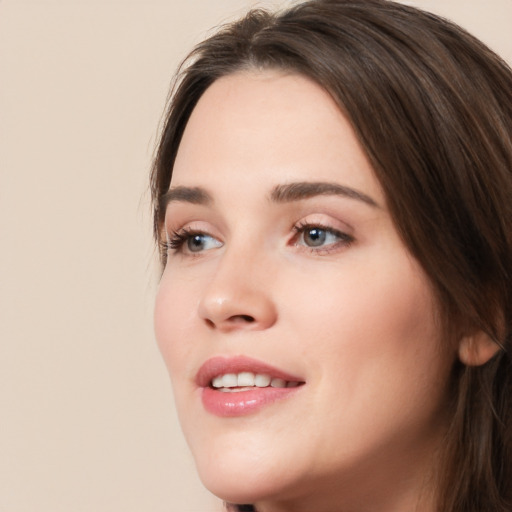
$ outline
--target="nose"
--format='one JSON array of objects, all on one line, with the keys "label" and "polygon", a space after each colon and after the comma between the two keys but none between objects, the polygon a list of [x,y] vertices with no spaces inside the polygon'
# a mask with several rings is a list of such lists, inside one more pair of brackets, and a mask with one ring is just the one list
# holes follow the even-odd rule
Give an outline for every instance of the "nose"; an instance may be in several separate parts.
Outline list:
[{"label": "nose", "polygon": [[198,309],[198,314],[208,327],[223,332],[229,332],[239,330],[263,330],[273,326],[277,319],[277,309],[271,294],[271,283],[272,277],[261,260],[257,261],[253,258],[249,259],[240,254],[226,252],[216,269],[201,298]]}]

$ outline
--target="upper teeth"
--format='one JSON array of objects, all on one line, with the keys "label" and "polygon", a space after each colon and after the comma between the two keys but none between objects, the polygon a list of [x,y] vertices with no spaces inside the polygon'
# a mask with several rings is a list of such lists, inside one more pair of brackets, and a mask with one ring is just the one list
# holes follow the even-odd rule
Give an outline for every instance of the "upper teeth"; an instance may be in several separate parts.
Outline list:
[{"label": "upper teeth", "polygon": [[232,373],[220,375],[216,377],[212,380],[212,387],[217,388],[253,387],[255,386],[261,388],[270,386],[275,388],[294,387],[298,385],[298,382],[288,381],[278,378],[273,378],[269,375],[265,374],[255,374],[251,372],[241,372],[237,374]]}]

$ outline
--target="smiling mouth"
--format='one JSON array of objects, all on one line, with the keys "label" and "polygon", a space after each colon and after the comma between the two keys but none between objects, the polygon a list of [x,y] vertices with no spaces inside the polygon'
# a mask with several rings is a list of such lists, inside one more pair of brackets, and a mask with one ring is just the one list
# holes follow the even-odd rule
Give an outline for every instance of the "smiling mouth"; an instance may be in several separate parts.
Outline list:
[{"label": "smiling mouth", "polygon": [[207,360],[198,370],[195,380],[196,385],[201,392],[201,399],[204,409],[209,413],[222,418],[243,416],[255,414],[261,409],[279,401],[290,399],[307,383],[301,377],[292,374],[253,358],[242,356],[233,356],[229,357],[217,356]]},{"label": "smiling mouth", "polygon": [[219,375],[213,378],[210,383],[210,388],[223,392],[239,392],[252,390],[256,388],[293,388],[304,384],[304,382],[289,380],[285,380],[281,378],[273,377],[269,374],[248,372],[241,372],[239,373],[227,373]]}]

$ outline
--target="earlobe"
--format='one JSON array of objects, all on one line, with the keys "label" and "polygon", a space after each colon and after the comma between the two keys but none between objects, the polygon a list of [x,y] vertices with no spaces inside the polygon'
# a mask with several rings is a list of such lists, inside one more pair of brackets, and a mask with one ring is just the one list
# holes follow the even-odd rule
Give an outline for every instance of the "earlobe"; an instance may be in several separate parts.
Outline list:
[{"label": "earlobe", "polygon": [[488,362],[500,349],[499,345],[492,340],[487,334],[482,331],[478,331],[477,333],[467,336],[462,337],[459,342],[458,353],[460,361],[466,365],[471,366],[479,366]]}]

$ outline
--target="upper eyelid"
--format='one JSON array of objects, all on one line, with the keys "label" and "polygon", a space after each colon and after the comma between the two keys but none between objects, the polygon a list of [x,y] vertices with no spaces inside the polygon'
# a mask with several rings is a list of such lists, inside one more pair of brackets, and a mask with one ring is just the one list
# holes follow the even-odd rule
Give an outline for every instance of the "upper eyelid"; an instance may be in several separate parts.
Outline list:
[{"label": "upper eyelid", "polygon": [[[162,228],[163,238],[168,237],[170,233],[180,233],[187,232],[203,234],[217,238],[221,237],[223,232],[227,231],[229,234],[229,230],[220,229],[216,227],[212,227],[211,222],[197,219],[184,222],[174,222],[166,218]],[[291,222],[290,227],[291,231],[307,227],[320,227],[326,230],[351,234],[354,228],[349,224],[340,220],[332,221],[320,219],[309,219],[310,215],[300,220]]]},{"label": "upper eyelid", "polygon": [[298,221],[294,223],[294,226],[316,226],[321,227],[324,229],[344,233],[350,235],[354,235],[354,228],[352,224],[331,214],[328,214],[321,212],[305,215]]},{"label": "upper eyelid", "polygon": [[[188,214],[182,215],[178,213],[171,215],[167,212],[162,227],[163,238],[169,237],[170,234],[184,231],[204,234],[220,240],[229,236],[230,230],[221,219],[213,220],[205,220],[204,213],[198,216],[196,212]],[[329,212],[315,211],[310,213],[302,212],[295,212],[301,214],[288,224],[290,230],[295,233],[299,229],[310,226],[316,226],[326,230],[345,234],[353,236],[354,232],[354,228],[351,223],[341,219],[335,214]],[[275,219],[271,225],[276,226]],[[287,213],[283,218],[288,217]]]},{"label": "upper eyelid", "polygon": [[322,230],[335,235],[342,238],[347,238],[354,239],[354,235],[347,232],[349,230],[340,229],[320,223],[308,223],[310,222],[302,224],[296,224],[294,227],[294,231],[298,234],[304,233],[309,229],[318,228]]},{"label": "upper eyelid", "polygon": [[163,226],[165,233],[189,231],[207,234],[214,236],[219,236],[212,233],[219,233],[219,229],[212,227],[212,221],[202,220],[205,218],[194,215],[180,218],[177,214],[172,217],[166,215]]},{"label": "upper eyelid", "polygon": [[[223,229],[224,225],[223,219],[220,213],[208,206],[176,201],[167,205],[162,225],[165,230],[170,231],[176,231],[191,225],[195,226],[197,224],[210,226],[215,225]],[[206,228],[199,228],[198,231],[202,231]],[[218,227],[214,231],[219,232]]]}]

